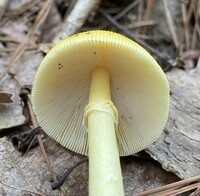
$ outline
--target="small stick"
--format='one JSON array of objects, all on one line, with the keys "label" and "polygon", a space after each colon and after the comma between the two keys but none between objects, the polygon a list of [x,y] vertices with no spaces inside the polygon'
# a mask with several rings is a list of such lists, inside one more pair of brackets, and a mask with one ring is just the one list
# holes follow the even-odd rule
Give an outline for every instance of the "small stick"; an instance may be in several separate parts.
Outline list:
[{"label": "small stick", "polygon": [[200,184],[197,189],[197,190],[190,194],[190,196],[199,196],[200,194]]},{"label": "small stick", "polygon": [[138,22],[131,24],[127,25],[127,28],[130,29],[138,28],[143,27],[144,28],[148,26],[152,26],[157,24],[155,21],[149,20],[150,21],[146,20],[144,21]]},{"label": "small stick", "polygon": [[189,179],[182,180],[174,183],[169,184],[164,186],[149,190],[145,191],[141,193],[137,194],[137,196],[146,196],[148,195],[157,193],[163,191],[171,189],[175,189],[179,187],[184,186],[188,184],[193,183],[197,181],[200,181],[200,175],[198,176],[189,178]]},{"label": "small stick", "polygon": [[[143,13],[144,1],[141,1],[138,6],[137,13],[138,13],[137,16],[137,22],[141,22],[143,18],[144,13],[143,15]],[[149,1],[150,0],[148,0],[148,1]],[[139,32],[138,31],[138,33],[139,33]]]},{"label": "small stick", "polygon": [[197,1],[195,6],[195,3],[193,4],[194,16],[195,21],[194,28],[192,36],[192,40],[191,49],[194,49],[195,48],[195,44],[199,41],[197,41],[198,37],[198,33],[200,37],[200,29],[199,25],[200,17],[198,11],[195,11],[196,8],[199,8],[200,4],[200,0],[198,0],[198,3]]},{"label": "small stick", "polygon": [[87,160],[87,158],[84,159],[78,162],[66,171],[60,180],[58,180],[58,182],[52,184],[52,190],[55,190],[61,188],[61,187],[65,181],[66,179],[72,171]]},{"label": "small stick", "polygon": [[189,23],[191,19],[193,11],[193,5],[192,5],[194,1],[191,1],[189,5],[187,16],[187,17],[184,23],[183,29],[180,35],[179,45],[178,46],[176,50],[176,56],[180,56],[181,54],[179,53],[183,52],[181,50],[183,42],[185,37],[185,33],[186,31],[189,32],[188,29]]},{"label": "small stick", "polygon": [[[149,20],[149,17],[151,14],[154,3],[154,0],[148,0],[147,2],[147,6],[144,17],[144,22]],[[147,28],[145,27],[144,26],[142,34],[143,36],[146,35],[147,31]]]},{"label": "small stick", "polygon": [[172,18],[171,14],[168,7],[168,1],[166,0],[162,0],[164,8],[165,15],[168,28],[171,35],[173,41],[176,48],[178,48],[179,44],[176,32],[174,26],[175,28],[174,22]]},{"label": "small stick", "polygon": [[[186,4],[182,3],[181,5],[182,15],[183,20],[183,24],[185,24],[187,20],[187,10],[186,6],[187,8]],[[189,48],[189,39],[190,37],[189,32],[187,27],[184,32],[183,30],[183,34],[185,35],[183,35],[185,38],[185,40],[186,50],[190,49]]]},{"label": "small stick", "polygon": [[160,196],[158,195],[166,196],[170,196],[168,195],[173,196],[175,196],[179,194],[184,193],[197,188],[199,185],[199,183],[194,183],[196,184],[192,184],[187,186],[180,187],[180,188],[178,187],[175,189],[170,190],[162,191],[154,195],[157,196],[155,195]]}]

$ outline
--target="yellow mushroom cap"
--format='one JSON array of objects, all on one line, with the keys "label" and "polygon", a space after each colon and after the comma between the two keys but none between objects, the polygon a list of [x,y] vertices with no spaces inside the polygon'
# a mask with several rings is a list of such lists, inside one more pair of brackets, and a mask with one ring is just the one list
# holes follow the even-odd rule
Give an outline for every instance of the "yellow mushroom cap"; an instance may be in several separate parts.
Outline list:
[{"label": "yellow mushroom cap", "polygon": [[167,79],[161,68],[149,53],[135,42],[119,34],[107,31],[89,31],[72,36],[62,41],[50,50],[42,62],[36,74],[33,86],[32,95],[33,109],[39,124],[48,135],[67,148],[78,153],[88,155],[88,134],[83,125],[84,117],[84,108],[88,105],[91,74],[94,69],[99,66],[107,68],[111,74],[111,92],[112,100],[118,111],[118,125],[116,131],[116,135],[120,157],[132,154],[145,149],[159,137],[167,121],[169,109],[169,88]]}]

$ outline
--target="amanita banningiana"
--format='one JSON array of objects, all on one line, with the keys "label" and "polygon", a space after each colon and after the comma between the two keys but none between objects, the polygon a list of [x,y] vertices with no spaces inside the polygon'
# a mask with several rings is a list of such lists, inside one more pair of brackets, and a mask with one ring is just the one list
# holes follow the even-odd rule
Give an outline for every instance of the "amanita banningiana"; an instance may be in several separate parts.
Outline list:
[{"label": "amanita banningiana", "polygon": [[156,140],[162,132],[167,120],[169,108],[169,89],[168,82],[165,75],[157,63],[150,54],[137,44],[131,40],[119,34],[107,31],[90,31],[74,35],[62,41],[49,51],[40,66],[35,77],[32,93],[32,98],[33,108],[39,124],[48,135],[67,148],[78,153],[89,156],[89,194],[97,196],[116,196],[124,194],[122,178],[119,157],[133,154],[144,149]]}]

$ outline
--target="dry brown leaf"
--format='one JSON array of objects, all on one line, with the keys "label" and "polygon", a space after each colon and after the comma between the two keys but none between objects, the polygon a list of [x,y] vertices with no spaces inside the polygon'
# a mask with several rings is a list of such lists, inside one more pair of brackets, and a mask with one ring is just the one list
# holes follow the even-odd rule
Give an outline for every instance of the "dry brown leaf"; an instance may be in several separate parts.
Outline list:
[{"label": "dry brown leaf", "polygon": [[5,92],[0,92],[0,104],[5,103],[12,103],[11,97],[12,95]]}]

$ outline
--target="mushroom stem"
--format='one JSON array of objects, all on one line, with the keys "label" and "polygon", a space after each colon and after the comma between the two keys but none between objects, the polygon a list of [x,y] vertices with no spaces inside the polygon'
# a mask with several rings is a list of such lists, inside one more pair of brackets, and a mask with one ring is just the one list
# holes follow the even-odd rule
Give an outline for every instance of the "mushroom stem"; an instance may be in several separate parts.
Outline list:
[{"label": "mushroom stem", "polygon": [[85,109],[85,113],[88,117],[88,129],[89,151],[89,196],[109,196],[111,195],[120,196],[124,195],[124,192],[122,178],[120,163],[119,155],[115,132],[115,122],[117,125],[117,111],[114,105],[111,101],[110,88],[110,74],[108,70],[102,67],[97,67],[92,73],[90,88],[89,104]]}]

